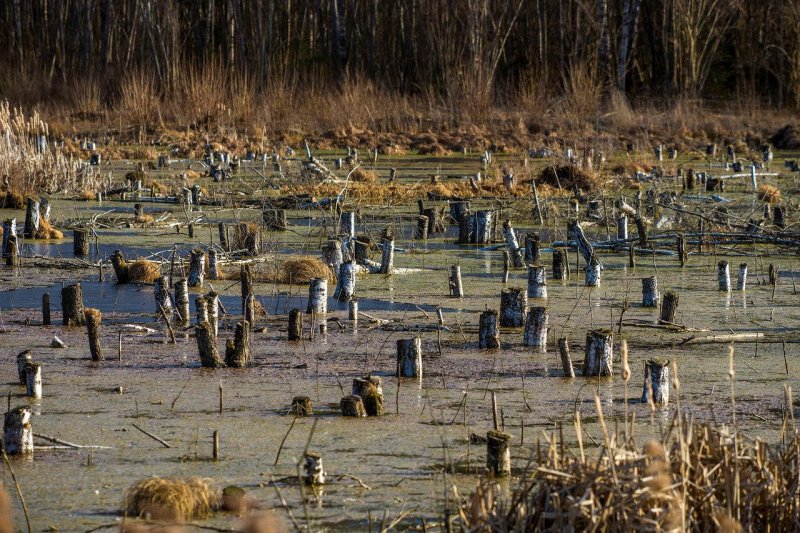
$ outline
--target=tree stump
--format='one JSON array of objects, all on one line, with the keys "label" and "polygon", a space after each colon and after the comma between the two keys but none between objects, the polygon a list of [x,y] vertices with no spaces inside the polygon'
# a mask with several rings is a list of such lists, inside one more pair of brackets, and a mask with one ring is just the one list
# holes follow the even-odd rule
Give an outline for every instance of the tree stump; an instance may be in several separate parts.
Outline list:
[{"label": "tree stump", "polygon": [[205,271],[206,255],[204,251],[200,249],[195,249],[190,252],[190,261],[188,281],[188,287],[202,287],[204,282]]},{"label": "tree stump", "polygon": [[660,321],[666,323],[675,323],[675,318],[679,300],[679,294],[671,290],[665,292],[664,297],[661,304]]},{"label": "tree stump", "polygon": [[115,250],[112,254],[110,258],[118,284],[124,284],[130,282],[129,270],[129,266],[123,254],[120,250]]},{"label": "tree stump", "polygon": [[356,225],[354,212],[342,212],[340,219],[340,233],[346,235],[351,239],[355,239],[355,229]]},{"label": "tree stump", "polygon": [[356,284],[356,269],[357,265],[352,260],[341,264],[339,272],[337,284],[334,295],[335,298],[342,302],[349,301],[353,296]]},{"label": "tree stump", "polygon": [[92,361],[103,361],[104,357],[102,351],[100,341],[100,332],[102,316],[99,310],[91,308],[87,308],[84,312],[87,329],[90,353]]},{"label": "tree stump", "polygon": [[730,275],[729,266],[728,262],[723,260],[718,262],[717,269],[717,274],[719,290],[724,292],[730,291]]},{"label": "tree stump", "polygon": [[492,475],[497,476],[506,476],[510,475],[511,471],[510,445],[511,435],[500,431],[493,430],[487,433],[487,468]]},{"label": "tree stump", "polygon": [[217,293],[213,291],[209,291],[205,296],[206,305],[208,321],[212,328],[212,331],[215,337],[218,336],[219,328],[219,297]]},{"label": "tree stump", "polygon": [[322,260],[330,269],[334,275],[338,275],[340,266],[343,262],[343,255],[339,240],[331,239],[324,244],[322,248]]},{"label": "tree stump", "polygon": [[616,238],[619,240],[628,240],[628,220],[627,215],[623,214],[617,218],[616,223],[617,233]]},{"label": "tree stump", "polygon": [[25,385],[27,381],[26,372],[26,365],[27,365],[33,362],[32,354],[32,350],[25,350],[17,355],[16,359],[18,374],[19,384]]},{"label": "tree stump", "polygon": [[196,296],[194,302],[195,302],[196,324],[200,324],[204,322],[208,322],[208,310],[206,298],[202,296]]},{"label": "tree stump", "polygon": [[81,326],[86,323],[81,286],[79,283],[64,286],[61,290],[62,321],[64,326]]},{"label": "tree stump", "polygon": [[596,257],[593,256],[585,268],[585,285],[589,287],[599,287],[600,285],[602,269],[602,265]]},{"label": "tree stump", "polygon": [[686,238],[684,234],[679,234],[676,238],[676,247],[681,267],[684,267],[688,259],[688,255],[686,243]]},{"label": "tree stump", "polygon": [[242,307],[244,320],[251,326],[255,323],[255,304],[253,286],[253,278],[250,266],[251,265],[245,264],[241,266],[240,273],[240,283]]},{"label": "tree stump", "polygon": [[188,327],[190,322],[190,308],[188,288],[188,283],[186,279],[182,279],[175,282],[174,285],[175,301],[180,322],[181,327]]},{"label": "tree stump", "polygon": [[225,366],[224,362],[220,356],[216,344],[216,338],[211,325],[207,322],[202,322],[195,327],[196,336],[198,347],[200,362],[203,367],[212,368],[217,368]]},{"label": "tree stump", "polygon": [[[7,219],[3,222],[2,247],[2,256],[5,260],[14,255],[18,255],[18,251],[16,249],[16,237],[17,227],[15,218]],[[11,237],[15,237],[12,242]],[[13,247],[11,246],[13,241]]]},{"label": "tree stump", "polygon": [[479,348],[486,349],[496,349],[500,347],[498,325],[498,312],[495,310],[488,310],[481,313],[479,321]]},{"label": "tree stump", "polygon": [[225,359],[225,366],[233,368],[244,368],[250,365],[251,361],[250,340],[250,323],[246,321],[241,321],[236,324],[235,334],[234,339],[227,341]]},{"label": "tree stump", "polygon": [[85,228],[78,228],[73,230],[73,249],[75,257],[84,257],[89,255],[89,230]]},{"label": "tree stump", "polygon": [[523,345],[527,346],[538,347],[541,354],[546,352],[548,324],[548,312],[546,307],[536,306],[532,306],[528,314],[523,339]]},{"label": "tree stump", "polygon": [[262,212],[262,217],[265,227],[271,230],[278,231],[284,231],[288,229],[287,215],[285,209],[267,209]]},{"label": "tree stump", "polygon": [[159,316],[162,308],[167,319],[171,318],[172,312],[172,304],[169,292],[168,278],[162,276],[154,281],[154,294],[156,305],[156,315]]},{"label": "tree stump", "polygon": [[300,309],[294,308],[289,312],[288,327],[288,340],[291,341],[301,340],[302,336],[303,322],[303,316]]},{"label": "tree stump", "polygon": [[538,233],[527,233],[525,241],[525,251],[524,258],[527,263],[532,264],[537,264],[541,260],[540,237]]},{"label": "tree stump", "polygon": [[29,362],[25,364],[26,384],[26,396],[38,399],[42,399],[42,365],[38,363]]},{"label": "tree stump", "polygon": [[652,398],[653,403],[657,406],[666,406],[669,402],[670,385],[669,374],[669,359],[663,358],[653,358],[646,361],[644,368],[644,382],[641,403],[648,403],[648,398]]},{"label": "tree stump", "polygon": [[422,363],[421,340],[418,336],[411,339],[401,339],[397,340],[397,377],[422,378]]},{"label": "tree stump", "polygon": [[304,453],[304,464],[303,468],[304,474],[303,479],[305,484],[315,486],[324,485],[326,477],[323,467],[322,459],[319,453],[309,451]]},{"label": "tree stump", "polygon": [[29,198],[28,197],[26,207],[25,226],[23,236],[27,239],[35,239],[40,226],[40,205],[39,201]]},{"label": "tree stump", "polygon": [[655,276],[641,278],[642,286],[642,307],[658,307],[659,303],[659,294],[657,286],[657,280]]},{"label": "tree stump", "polygon": [[450,219],[459,225],[463,216],[469,213],[470,202],[461,200],[451,200],[448,202],[449,208]]},{"label": "tree stump", "polygon": [[583,376],[613,376],[613,334],[611,330],[592,330],[587,333]]},{"label": "tree stump", "polygon": [[525,322],[527,307],[527,291],[519,288],[509,288],[501,290],[500,315],[500,327],[522,327]]},{"label": "tree stump", "polygon": [[379,273],[384,274],[391,274],[393,270],[394,242],[394,238],[390,236],[383,239],[383,243],[381,261]]},{"label": "tree stump", "polygon": [[565,377],[575,378],[574,370],[569,350],[568,340],[564,337],[558,338],[558,343],[562,367]]},{"label": "tree stump", "polygon": [[309,282],[309,295],[306,313],[310,314],[313,313],[318,316],[327,314],[327,278],[312,278]]},{"label": "tree stump", "polygon": [[221,278],[221,272],[219,267],[217,251],[213,248],[209,248],[208,253],[208,262],[209,280],[217,280]]},{"label": "tree stump", "polygon": [[348,417],[367,417],[362,398],[356,395],[350,395],[342,398],[340,402],[340,406],[343,416]]},{"label": "tree stump", "polygon": [[427,241],[429,222],[428,216],[420,215],[416,217],[416,227],[414,235],[414,239],[423,241]]},{"label": "tree stump", "polygon": [[51,310],[50,293],[47,292],[42,295],[42,322],[45,327],[51,325]]},{"label": "tree stump", "polygon": [[739,266],[737,281],[737,291],[746,291],[747,276],[748,272],[748,267],[747,263],[741,263]]},{"label": "tree stump", "polygon": [[555,249],[554,247],[552,260],[553,262],[553,280],[566,281],[569,277],[569,264],[566,250]]},{"label": "tree stump", "polygon": [[528,283],[527,294],[528,298],[547,299],[546,270],[544,266],[540,266],[530,265],[528,268]]},{"label": "tree stump", "polygon": [[459,298],[463,298],[464,294],[463,289],[460,266],[458,265],[452,265],[450,268],[450,272],[448,284],[449,286],[449,293],[451,297]]},{"label": "tree stump", "polygon": [[313,416],[313,404],[311,399],[306,396],[296,396],[292,398],[290,413],[296,416],[302,417]]},{"label": "tree stump", "polygon": [[33,434],[31,422],[31,410],[27,407],[19,406],[5,413],[4,417],[3,436],[3,444],[2,448],[5,454],[10,455],[15,455],[33,453],[34,449],[33,438]]},{"label": "tree stump", "polygon": [[504,236],[506,244],[506,247],[510,256],[514,268],[520,268],[524,266],[523,254],[520,249],[517,237],[511,224],[507,219],[503,225]]}]

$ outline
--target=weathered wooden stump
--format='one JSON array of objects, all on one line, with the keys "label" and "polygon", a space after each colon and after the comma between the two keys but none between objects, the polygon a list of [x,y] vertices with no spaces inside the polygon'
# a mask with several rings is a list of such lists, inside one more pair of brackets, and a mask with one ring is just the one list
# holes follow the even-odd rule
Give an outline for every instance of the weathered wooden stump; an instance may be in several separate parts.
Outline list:
[{"label": "weathered wooden stump", "polygon": [[255,224],[249,224],[245,222],[242,222],[234,226],[235,248],[242,250],[248,255],[254,257],[258,255],[259,251],[259,244],[260,238],[259,227]]},{"label": "weathered wooden stump", "polygon": [[653,358],[645,361],[644,372],[644,382],[641,403],[648,403],[648,398],[652,398],[653,403],[657,406],[666,406],[669,402],[670,385],[669,374],[669,359],[663,358]]},{"label": "weathered wooden stump", "polygon": [[422,374],[422,359],[421,340],[418,336],[411,339],[397,339],[397,377],[421,378]]},{"label": "weathered wooden stump", "polygon": [[310,314],[313,313],[318,316],[327,314],[327,285],[328,283],[326,278],[312,278],[309,282],[309,295],[306,313]]},{"label": "weathered wooden stump", "polygon": [[428,232],[428,228],[429,220],[427,216],[423,215],[418,215],[416,218],[416,226],[414,235],[414,239],[423,241],[427,240]]},{"label": "weathered wooden stump", "polygon": [[62,321],[64,326],[80,326],[86,324],[81,285],[78,283],[64,286],[61,290]]},{"label": "weathered wooden stump", "polygon": [[500,327],[521,327],[524,325],[527,308],[527,291],[519,288],[506,288],[501,291],[500,314]]},{"label": "weathered wooden stump", "polygon": [[503,225],[503,229],[506,246],[514,268],[520,268],[524,266],[523,254],[521,250],[514,230],[509,220],[506,220]]},{"label": "weathered wooden stump", "polygon": [[39,363],[28,362],[25,366],[26,386],[26,396],[38,399],[42,399],[42,365]]},{"label": "weathered wooden stump", "polygon": [[299,340],[302,338],[303,322],[303,317],[300,309],[295,308],[290,311],[288,321],[288,340],[291,341]]},{"label": "weathered wooden stump", "polygon": [[84,313],[87,330],[91,359],[94,361],[103,361],[104,357],[102,351],[100,341],[100,332],[102,317],[101,313],[99,310],[92,308],[86,308]]},{"label": "weathered wooden stump", "polygon": [[302,417],[313,416],[313,404],[311,399],[307,396],[296,396],[292,398],[290,413],[296,416]]},{"label": "weathered wooden stump", "polygon": [[190,323],[190,308],[188,288],[188,283],[186,279],[182,279],[174,282],[174,287],[175,301],[180,322],[181,327],[188,327]]},{"label": "weathered wooden stump", "polygon": [[554,249],[552,258],[553,266],[553,280],[566,281],[569,277],[569,267],[567,254],[566,250]]},{"label": "weathered wooden stump", "polygon": [[120,250],[115,250],[112,254],[110,258],[118,284],[125,284],[130,281],[129,266],[123,254]]},{"label": "weathered wooden stump", "polygon": [[523,345],[528,346],[538,347],[541,354],[546,352],[548,324],[548,312],[546,307],[534,306],[530,308],[527,318],[523,340]]},{"label": "weathered wooden stump", "polygon": [[511,435],[497,430],[487,432],[487,468],[492,475],[497,476],[506,476],[511,474],[511,468],[510,445]]},{"label": "weathered wooden stump", "polygon": [[686,243],[686,238],[684,234],[679,234],[676,238],[676,247],[681,267],[685,266],[685,265],[688,260],[688,255]]},{"label": "weathered wooden stump", "polygon": [[370,262],[369,257],[369,253],[371,245],[370,241],[366,240],[360,237],[353,241],[354,247],[354,257],[357,264],[362,265],[366,265]]},{"label": "weathered wooden stump", "polygon": [[341,264],[336,287],[334,297],[343,302],[348,301],[352,298],[355,290],[356,282],[356,272],[357,266],[355,262],[351,261],[348,261]]},{"label": "weathered wooden stump", "polygon": [[481,313],[479,321],[479,348],[486,349],[496,349],[500,347],[499,339],[498,318],[498,312],[495,310],[488,310]]},{"label": "weathered wooden stump", "polygon": [[89,255],[89,230],[86,228],[77,228],[73,230],[73,251],[75,257],[84,257]]},{"label": "weathered wooden stump", "polygon": [[206,253],[201,249],[195,249],[190,252],[190,261],[188,281],[188,287],[199,287],[203,286],[205,273]]},{"label": "weathered wooden stump", "polygon": [[324,485],[326,477],[323,467],[322,458],[320,454],[312,451],[307,451],[304,455],[304,463],[303,468],[304,474],[303,479],[305,484],[315,486]]},{"label": "weathered wooden stump", "polygon": [[558,338],[559,351],[563,370],[565,377],[575,378],[574,370],[569,350],[568,340],[564,337]]},{"label": "weathered wooden stump", "polygon": [[340,266],[343,262],[343,255],[339,240],[334,239],[329,239],[322,247],[322,260],[331,270],[334,275],[338,275]]},{"label": "weathered wooden stump", "polygon": [[748,272],[748,267],[747,263],[741,263],[739,266],[737,281],[737,291],[746,291],[747,276]]},{"label": "weathered wooden stump", "polygon": [[33,362],[32,354],[32,350],[25,350],[17,355],[16,359],[18,374],[19,383],[24,385],[27,381],[26,374],[26,365]]},{"label": "weathered wooden stump", "polygon": [[524,260],[530,264],[538,264],[541,258],[540,237],[538,233],[526,233]]},{"label": "weathered wooden stump", "polygon": [[51,309],[50,294],[51,293],[47,292],[42,295],[42,323],[45,327],[51,325]]},{"label": "weathered wooden stump", "polygon": [[461,276],[461,270],[459,265],[452,265],[450,268],[450,273],[448,282],[449,288],[449,293],[451,297],[459,298],[463,298],[464,294]]},{"label": "weathered wooden stump", "polygon": [[196,320],[196,324],[200,324],[204,322],[208,322],[208,306],[205,297],[201,296],[196,296],[194,301],[195,305]]},{"label": "weathered wooden stump", "polygon": [[611,330],[592,330],[587,333],[583,374],[585,376],[613,376],[613,334]]},{"label": "weathered wooden stump", "polygon": [[288,224],[286,211],[283,209],[267,209],[262,212],[262,219],[266,228],[276,231],[284,231],[288,229]]},{"label": "weathered wooden stump", "polygon": [[356,323],[358,320],[358,302],[356,298],[352,298],[348,303],[348,319]]},{"label": "weathered wooden stump", "polygon": [[641,278],[642,286],[642,307],[658,307],[659,303],[659,294],[657,286],[657,280],[656,276]]},{"label": "weathered wooden stump", "polygon": [[27,239],[33,239],[35,238],[40,226],[40,205],[39,201],[29,198],[26,200],[26,209],[25,224],[23,236]]},{"label": "weathered wooden stump", "polygon": [[208,253],[208,271],[210,280],[217,280],[221,278],[221,271],[219,266],[218,255],[217,250],[213,248],[209,248]]},{"label": "weathered wooden stump", "polygon": [[470,203],[469,201],[457,200],[449,200],[449,210],[450,218],[458,225],[464,215],[469,213]]},{"label": "weathered wooden stump", "polygon": [[779,205],[776,205],[773,210],[773,222],[776,227],[780,229],[785,229],[785,208]]},{"label": "weathered wooden stump", "polygon": [[367,416],[382,416],[384,413],[382,383],[380,378],[375,376],[371,376],[366,378],[357,378],[353,379],[352,392],[353,395],[361,396]]},{"label": "weathered wooden stump", "polygon": [[540,266],[530,265],[528,268],[528,283],[527,294],[528,298],[534,298],[547,299],[546,270],[544,266]]},{"label": "weathered wooden stump", "polygon": [[628,240],[628,219],[627,215],[623,214],[617,218],[616,223],[617,233],[616,238],[620,240]]},{"label": "weathered wooden stump", "polygon": [[394,244],[394,239],[390,235],[382,240],[383,241],[381,261],[379,273],[384,274],[391,274],[393,270]]},{"label": "weathered wooden stump", "polygon": [[233,368],[244,368],[250,365],[251,361],[250,338],[250,323],[246,321],[241,321],[236,324],[234,339],[227,342],[226,345],[225,362],[226,366]]},{"label": "weathered wooden stump", "polygon": [[198,324],[195,328],[197,342],[200,361],[203,367],[212,368],[224,367],[225,364],[220,355],[216,345],[216,336],[213,331],[211,324],[206,321]]},{"label": "weathered wooden stump", "polygon": [[477,244],[491,244],[494,239],[494,212],[489,210],[476,211],[475,215],[470,215],[469,225],[470,242]]},{"label": "weathered wooden stump", "polygon": [[167,320],[170,319],[173,308],[169,292],[169,287],[168,278],[162,276],[154,281],[154,296],[156,304],[156,316],[160,316],[161,310],[163,310]]},{"label": "weathered wooden stump", "polygon": [[4,417],[3,436],[3,452],[8,455],[15,455],[33,453],[34,449],[33,438],[33,434],[31,422],[31,410],[27,407],[19,406],[5,413]]},{"label": "weathered wooden stump", "polygon": [[717,274],[719,289],[721,291],[730,291],[730,273],[729,266],[728,262],[723,260],[718,262],[717,269]]},{"label": "weathered wooden stump", "polygon": [[665,292],[664,297],[661,304],[660,319],[661,322],[670,323],[675,323],[675,318],[679,300],[679,294],[671,290]]},{"label": "weathered wooden stump", "polygon": [[597,258],[593,255],[591,259],[585,268],[585,285],[589,287],[598,287],[600,286],[602,270],[602,265]]},{"label": "weathered wooden stump", "polygon": [[16,231],[17,233],[16,218],[5,219],[3,223],[2,246],[2,257],[6,260],[9,256],[17,254],[16,250],[12,250],[10,245],[12,241],[10,239],[13,235],[14,239],[13,244],[16,248]]},{"label": "weathered wooden stump", "polygon": [[252,327],[255,322],[255,298],[253,286],[253,278],[250,266],[251,265],[245,264],[240,267],[240,280],[241,300],[244,320]]},{"label": "weathered wooden stump", "polygon": [[226,226],[224,222],[218,222],[218,230],[221,250],[225,251],[230,251],[227,232]]},{"label": "weathered wooden stump", "polygon": [[343,416],[350,417],[367,417],[362,398],[356,395],[350,395],[342,398],[340,402],[340,406]]},{"label": "weathered wooden stump", "polygon": [[773,264],[768,264],[768,284],[771,286],[775,286],[777,283],[778,271],[777,267]]},{"label": "weathered wooden stump", "polygon": [[340,220],[340,233],[346,235],[351,239],[355,239],[355,229],[356,225],[355,218],[355,212],[342,212]]}]

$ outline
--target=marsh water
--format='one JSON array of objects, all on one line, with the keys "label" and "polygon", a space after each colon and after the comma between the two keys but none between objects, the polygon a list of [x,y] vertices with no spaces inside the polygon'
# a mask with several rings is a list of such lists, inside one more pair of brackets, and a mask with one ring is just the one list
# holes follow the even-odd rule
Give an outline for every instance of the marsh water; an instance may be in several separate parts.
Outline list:
[{"label": "marsh water", "polygon": [[[66,269],[47,264],[47,259],[71,258],[71,241],[24,243],[22,267],[0,269],[0,342],[4,356],[0,377],[12,405],[32,405],[34,432],[76,443],[112,448],[38,450],[29,458],[11,458],[36,530],[79,531],[117,522],[125,490],[136,480],[151,476],[212,478],[216,486],[235,485],[290,524],[276,491],[286,500],[295,519],[313,530],[352,531],[391,525],[399,531],[438,523],[474,488],[485,468],[485,444],[470,442],[470,434],[485,435],[492,427],[491,392],[497,395],[501,425],[513,436],[511,453],[514,476],[520,476],[550,432],[562,431],[568,442],[575,442],[574,413],[579,410],[584,423],[584,443],[596,453],[602,440],[593,398],[598,393],[611,428],[622,426],[625,414],[636,413],[634,438],[639,443],[668,430],[677,404],[653,412],[641,400],[644,361],[658,355],[677,361],[681,389],[672,392],[684,413],[718,424],[733,424],[732,389],[736,407],[736,424],[750,436],[778,442],[784,418],[784,383],[796,387],[800,363],[796,332],[800,317],[793,272],[800,267],[793,251],[747,244],[693,246],[685,268],[674,255],[639,255],[636,267],[629,267],[627,252],[601,252],[605,270],[600,288],[586,288],[573,251],[571,277],[565,282],[550,280],[551,252],[541,257],[548,270],[548,300],[529,304],[549,307],[548,352],[522,346],[522,329],[501,329],[501,350],[478,350],[477,325],[480,311],[499,308],[503,259],[501,250],[454,244],[455,227],[425,243],[411,240],[414,206],[362,205],[357,230],[377,234],[388,224],[397,228],[395,267],[409,271],[397,275],[360,274],[355,288],[362,314],[356,324],[348,320],[346,306],[329,299],[327,332],[299,342],[286,341],[288,309],[305,307],[308,287],[256,283],[256,294],[267,314],[258,319],[252,338],[253,367],[245,369],[201,369],[193,329],[179,330],[172,345],[163,324],[155,321],[152,285],[117,285],[108,265],[100,282],[96,266]],[[208,244],[219,220],[260,220],[259,210],[194,207],[205,215],[193,240],[171,228],[101,228],[89,264],[121,248],[129,258],[149,257],[162,262],[166,272],[173,247],[184,257],[192,247]],[[617,370],[612,378],[583,378],[580,372],[586,331],[600,327],[615,330],[615,365],[619,364],[619,339],[628,339],[633,377],[625,384]],[[59,291],[63,282],[82,280],[85,305],[102,310],[104,363],[90,362],[85,329],[61,327]],[[290,211],[290,232],[265,232],[270,258],[299,253],[317,255],[327,227],[324,211]],[[353,377],[382,376],[386,416],[358,419],[340,417],[339,400],[349,393]],[[641,278],[655,275],[661,292],[671,288],[681,295],[676,322],[689,328],[678,332],[638,326],[657,323],[657,310],[641,307]],[[426,173],[467,174],[479,168],[475,157],[429,159],[405,157],[380,163],[378,172],[407,168],[409,182]],[[504,205],[518,233],[541,231],[543,244],[566,237],[566,219],[551,212],[543,227],[533,225],[530,198],[522,197]],[[397,339],[422,337],[424,375],[418,380],[394,378]],[[27,348],[43,366],[44,399],[32,402],[16,382],[16,354]],[[322,455],[329,482],[316,493],[298,486],[296,465],[306,446]],[[219,336],[220,346],[231,337],[241,309],[238,281],[212,281],[226,309]],[[746,291],[719,292],[715,265],[722,258],[729,260],[733,278],[740,261],[750,265]],[[764,332],[762,341],[735,343],[733,389],[728,374],[728,347],[725,343],[691,344],[689,337]],[[101,210],[93,203],[53,198],[54,219],[89,218]],[[568,337],[578,378],[564,378],[555,339]],[[287,413],[294,395],[308,395],[314,402],[314,417],[295,419]],[[744,213],[756,203],[743,182],[724,193]],[[460,263],[465,298],[448,297],[448,268]],[[51,293],[54,325],[42,327],[40,305],[42,293]],[[236,516],[220,512],[202,523],[235,528]],[[178,206],[145,204],[148,212],[184,216]],[[525,269],[512,269],[507,287],[527,287]],[[606,226],[596,223],[585,228],[591,241],[606,240]],[[131,217],[129,203],[103,202],[102,210],[118,209],[119,215]],[[781,271],[776,288],[766,284],[769,263]],[[212,432],[220,434],[220,460],[212,460]],[[168,448],[134,428],[133,423],[168,442]],[[437,329],[436,309],[443,309],[445,327]],[[49,347],[56,334],[69,348]],[[146,325],[155,331],[142,333],[129,324]],[[219,411],[220,386],[224,390],[223,411]],[[620,335],[618,319],[627,300]]]}]

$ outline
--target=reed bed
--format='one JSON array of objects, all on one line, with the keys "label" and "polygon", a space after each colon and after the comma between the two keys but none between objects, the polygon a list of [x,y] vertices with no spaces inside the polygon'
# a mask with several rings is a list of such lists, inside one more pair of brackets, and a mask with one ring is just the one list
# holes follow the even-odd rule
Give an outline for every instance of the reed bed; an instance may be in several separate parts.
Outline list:
[{"label": "reed bed", "polygon": [[796,531],[800,528],[800,438],[795,431],[786,431],[782,444],[770,445],[759,439],[752,439],[729,427],[699,423],[676,412],[662,441],[648,441],[640,450],[632,438],[608,436],[598,458],[586,455],[580,442],[581,424],[579,415],[574,419],[580,450],[569,450],[562,437],[553,434],[549,443],[528,466],[524,476],[513,489],[509,498],[500,498],[493,480],[483,479],[475,491],[460,507],[460,522],[466,530],[486,532],[525,531],[577,531],[601,529],[607,531],[654,530],[729,531],[755,530]]},{"label": "reed bed", "polygon": [[219,507],[219,493],[211,484],[210,480],[196,477],[185,479],[152,477],[148,479],[140,480],[130,487],[126,493],[123,504],[125,514],[132,517],[139,517],[164,520],[184,521],[205,518]]}]

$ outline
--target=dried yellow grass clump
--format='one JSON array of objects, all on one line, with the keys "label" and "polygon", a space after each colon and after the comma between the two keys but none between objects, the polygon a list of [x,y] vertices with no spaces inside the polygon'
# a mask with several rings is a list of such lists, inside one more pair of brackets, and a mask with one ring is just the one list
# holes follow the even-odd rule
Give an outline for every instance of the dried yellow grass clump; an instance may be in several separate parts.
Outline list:
[{"label": "dried yellow grass clump", "polygon": [[164,520],[185,521],[203,518],[208,516],[219,507],[219,495],[217,490],[212,487],[211,480],[195,477],[187,479],[167,478],[156,477],[138,481],[127,490],[123,504],[124,513],[129,516],[141,517]]},{"label": "dried yellow grass clump", "polygon": [[312,278],[326,278],[330,284],[334,281],[333,275],[329,268],[320,259],[310,256],[296,256],[291,257],[284,261],[279,272],[276,280],[280,283],[293,284],[305,284]]},{"label": "dried yellow grass clump", "polygon": [[25,207],[25,200],[23,195],[13,191],[0,191],[0,208],[15,209],[21,209]]},{"label": "dried yellow grass clump", "polygon": [[159,265],[155,262],[143,259],[137,259],[127,265],[129,281],[134,282],[151,283],[161,276]]},{"label": "dried yellow grass clump", "polygon": [[780,204],[782,196],[780,189],[772,185],[766,184],[761,184],[758,188],[758,200],[772,204]]},{"label": "dried yellow grass clump", "polygon": [[357,182],[369,183],[373,183],[377,181],[377,173],[373,171],[366,170],[361,167],[357,167],[352,173],[351,176],[351,180]]},{"label": "dried yellow grass clump", "polygon": [[97,197],[95,192],[94,192],[90,190],[85,190],[80,193],[79,194],[77,199],[80,200],[87,201],[91,201],[96,200]]},{"label": "dried yellow grass clump", "polygon": [[34,238],[39,239],[64,239],[64,233],[52,226],[48,221],[41,217],[39,219],[39,227],[34,236]]}]

